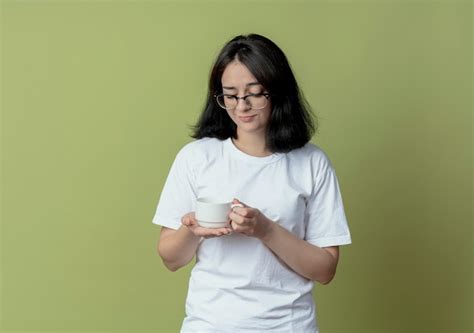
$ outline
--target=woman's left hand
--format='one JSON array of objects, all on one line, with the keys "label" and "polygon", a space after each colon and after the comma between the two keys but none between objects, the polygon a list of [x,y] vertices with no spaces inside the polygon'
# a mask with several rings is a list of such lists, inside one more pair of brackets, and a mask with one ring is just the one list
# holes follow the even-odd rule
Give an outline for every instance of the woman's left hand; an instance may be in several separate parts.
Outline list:
[{"label": "woman's left hand", "polygon": [[235,204],[240,204],[244,207],[234,207],[229,215],[231,222],[231,227],[234,232],[245,234],[245,235],[261,239],[265,237],[268,233],[270,229],[272,222],[262,213],[258,209],[254,208],[248,206],[236,199],[234,199],[232,203]]}]

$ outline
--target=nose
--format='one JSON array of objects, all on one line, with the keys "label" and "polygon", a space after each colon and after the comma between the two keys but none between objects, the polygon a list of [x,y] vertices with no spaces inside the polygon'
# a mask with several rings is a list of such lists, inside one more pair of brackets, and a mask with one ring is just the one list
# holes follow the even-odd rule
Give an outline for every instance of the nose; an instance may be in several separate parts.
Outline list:
[{"label": "nose", "polygon": [[250,110],[251,108],[248,104],[246,100],[240,98],[240,99],[237,100],[237,104],[235,108],[236,111],[240,111],[241,112]]}]

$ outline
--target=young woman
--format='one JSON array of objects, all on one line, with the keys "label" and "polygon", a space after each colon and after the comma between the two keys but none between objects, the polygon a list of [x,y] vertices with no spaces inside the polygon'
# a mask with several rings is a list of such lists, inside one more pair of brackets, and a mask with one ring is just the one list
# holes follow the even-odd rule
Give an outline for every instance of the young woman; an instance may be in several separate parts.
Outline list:
[{"label": "young woman", "polygon": [[[153,222],[162,226],[158,248],[158,252],[167,268],[174,271],[187,264],[196,256],[196,262],[191,274],[186,305],[186,315],[180,332],[318,332],[312,294],[313,280],[326,285],[333,279],[338,261],[340,245],[350,244],[351,240],[337,178],[333,166],[325,153],[317,146],[309,142],[314,131],[312,119],[284,53],[269,39],[257,34],[233,37],[224,47],[218,56],[211,73],[206,106],[195,128],[194,141],[184,146],[176,156],[161,195]],[[241,203],[244,207],[237,207],[229,214],[230,224],[227,228],[209,229],[198,226],[194,213],[196,198],[209,196],[235,198],[233,203]]]}]

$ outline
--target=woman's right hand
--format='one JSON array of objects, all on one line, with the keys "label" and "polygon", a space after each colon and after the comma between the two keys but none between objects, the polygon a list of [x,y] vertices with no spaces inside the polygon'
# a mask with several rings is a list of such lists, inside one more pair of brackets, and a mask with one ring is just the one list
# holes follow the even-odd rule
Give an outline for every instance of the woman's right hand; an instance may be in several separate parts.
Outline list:
[{"label": "woman's right hand", "polygon": [[209,238],[222,236],[224,235],[228,235],[232,233],[232,227],[216,228],[205,228],[200,226],[195,218],[195,212],[191,212],[184,215],[181,220],[181,223],[189,229],[195,235],[199,237]]}]

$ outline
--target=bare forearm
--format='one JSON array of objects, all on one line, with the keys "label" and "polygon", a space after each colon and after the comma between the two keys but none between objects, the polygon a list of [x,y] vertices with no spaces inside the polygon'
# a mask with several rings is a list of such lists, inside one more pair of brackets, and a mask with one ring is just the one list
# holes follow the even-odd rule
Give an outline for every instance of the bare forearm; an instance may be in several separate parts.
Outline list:
[{"label": "bare forearm", "polygon": [[159,254],[167,268],[174,271],[184,266],[191,261],[195,254],[201,237],[196,236],[184,226],[181,226],[176,232],[161,238],[158,247]]},{"label": "bare forearm", "polygon": [[321,248],[311,244],[297,237],[287,230],[276,223],[270,221],[268,231],[265,236],[260,240],[292,269],[297,273],[306,278],[312,280],[325,284],[330,282],[335,273],[337,264],[337,259],[329,252]]}]

